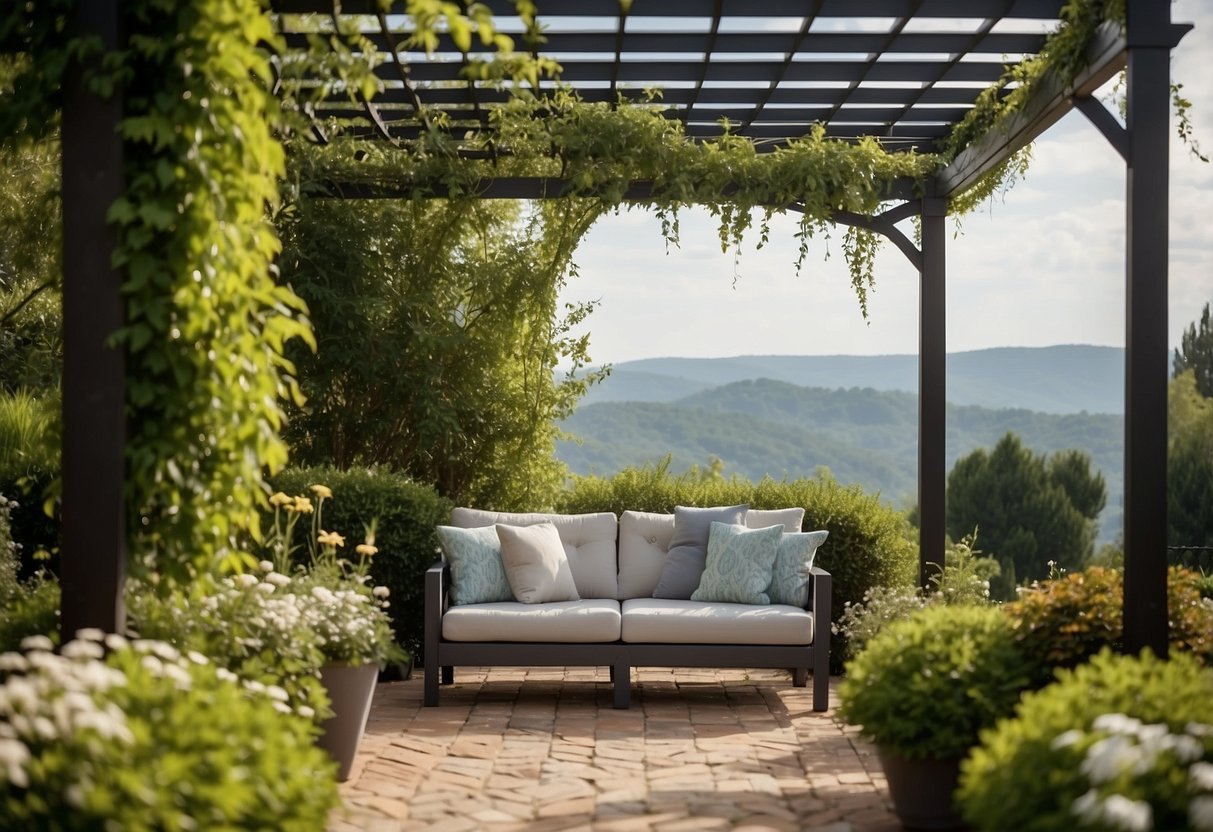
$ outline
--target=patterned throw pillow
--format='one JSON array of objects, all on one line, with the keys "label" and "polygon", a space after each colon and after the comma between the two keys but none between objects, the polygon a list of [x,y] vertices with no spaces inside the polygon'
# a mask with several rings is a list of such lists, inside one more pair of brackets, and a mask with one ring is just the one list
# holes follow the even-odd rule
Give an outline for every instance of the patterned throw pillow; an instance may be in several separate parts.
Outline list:
[{"label": "patterned throw pillow", "polygon": [[449,596],[451,606],[515,600],[507,579],[501,557],[501,545],[496,529],[492,526],[468,529],[439,525],[437,531],[445,560],[451,565],[451,584]]},{"label": "patterned throw pillow", "polygon": [[781,525],[750,531],[743,526],[712,522],[710,531],[705,568],[699,586],[690,597],[694,601],[711,601],[763,605],[769,604],[770,600],[765,590],[769,585],[783,530]]},{"label": "patterned throw pillow", "polygon": [[783,534],[780,541],[770,584],[766,591],[772,604],[789,604],[803,609],[807,607],[809,596],[808,580],[817,549],[828,538],[828,531],[820,530],[809,532]]}]

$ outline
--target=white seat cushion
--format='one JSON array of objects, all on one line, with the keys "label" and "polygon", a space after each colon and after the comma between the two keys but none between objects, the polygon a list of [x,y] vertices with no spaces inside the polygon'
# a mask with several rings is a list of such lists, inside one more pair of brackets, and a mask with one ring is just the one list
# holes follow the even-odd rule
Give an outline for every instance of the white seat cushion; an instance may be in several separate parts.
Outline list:
[{"label": "white seat cushion", "polygon": [[614,600],[582,600],[576,601],[527,604],[516,602],[500,602],[449,607],[442,619],[442,635],[447,640],[465,642],[542,642],[585,643],[618,641],[621,633],[620,604]]},{"label": "white seat cushion", "polygon": [[811,612],[788,605],[759,605],[645,598],[635,598],[622,602],[622,640],[633,643],[808,645],[813,642],[814,620]]},{"label": "white seat cushion", "polygon": [[529,526],[548,521],[555,526],[566,553],[578,594],[583,599],[616,599],[618,595],[616,552],[618,521],[615,515],[609,512],[573,515],[498,512],[459,507],[452,510],[451,525],[462,528],[475,528],[500,524],[514,526]]}]

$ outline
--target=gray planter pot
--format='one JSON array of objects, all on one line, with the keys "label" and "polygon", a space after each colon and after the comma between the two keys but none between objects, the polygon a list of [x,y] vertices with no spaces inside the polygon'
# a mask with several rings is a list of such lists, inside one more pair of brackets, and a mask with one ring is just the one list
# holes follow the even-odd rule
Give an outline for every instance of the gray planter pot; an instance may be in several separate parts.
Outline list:
[{"label": "gray planter pot", "polygon": [[322,734],[316,741],[338,764],[338,781],[345,781],[349,776],[359,743],[368,719],[378,674],[378,666],[372,662],[358,666],[340,665],[327,665],[321,669],[321,678],[330,698],[334,715],[321,725]]},{"label": "gray planter pot", "polygon": [[877,745],[878,755],[887,780],[895,811],[903,826],[911,830],[960,830],[966,827],[954,804],[953,797],[958,784],[960,758],[906,758]]}]

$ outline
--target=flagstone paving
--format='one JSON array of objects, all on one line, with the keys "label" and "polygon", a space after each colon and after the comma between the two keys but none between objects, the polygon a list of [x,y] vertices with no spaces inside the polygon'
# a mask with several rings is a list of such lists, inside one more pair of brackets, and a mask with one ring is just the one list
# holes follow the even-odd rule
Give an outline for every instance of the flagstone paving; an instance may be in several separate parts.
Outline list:
[{"label": "flagstone paving", "polygon": [[810,830],[852,832],[900,829],[890,809],[886,784],[873,749],[829,713],[812,712],[810,688],[794,688],[786,671],[634,668],[631,710],[614,710],[607,668],[457,668],[455,685],[443,687],[441,707],[423,709],[420,673],[408,681],[380,685],[350,779],[340,788],[345,805],[330,820],[330,832],[417,830],[601,830],[607,832],[634,830]]}]

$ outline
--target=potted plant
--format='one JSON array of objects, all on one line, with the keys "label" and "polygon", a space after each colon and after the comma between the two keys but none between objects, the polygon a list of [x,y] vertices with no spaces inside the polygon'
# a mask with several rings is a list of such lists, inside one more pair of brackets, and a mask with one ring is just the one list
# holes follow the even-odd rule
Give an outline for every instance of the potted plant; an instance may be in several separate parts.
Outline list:
[{"label": "potted plant", "polygon": [[847,674],[839,690],[841,716],[876,744],[897,814],[905,827],[912,829],[959,829],[963,824],[953,804],[961,760],[978,741],[978,733],[1012,711],[1028,678],[1028,664],[1015,646],[1008,623],[999,608],[988,606],[930,606],[882,629],[847,666]]}]

